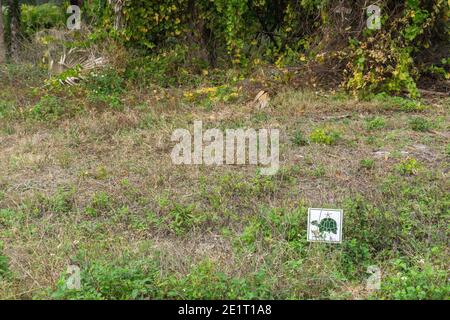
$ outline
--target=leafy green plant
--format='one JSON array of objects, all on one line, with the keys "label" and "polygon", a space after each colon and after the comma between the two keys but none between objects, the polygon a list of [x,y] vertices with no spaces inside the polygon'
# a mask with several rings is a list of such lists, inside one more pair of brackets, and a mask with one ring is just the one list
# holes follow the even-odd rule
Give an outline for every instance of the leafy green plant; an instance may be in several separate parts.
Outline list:
[{"label": "leafy green plant", "polygon": [[424,132],[429,131],[432,125],[427,119],[419,117],[418,117],[411,119],[409,122],[409,124],[412,130],[417,131]]},{"label": "leafy green plant", "polygon": [[325,176],[326,172],[325,166],[321,164],[318,164],[320,165],[314,167],[314,168],[311,172],[312,176],[313,176],[317,178]]},{"label": "leafy green plant", "polygon": [[325,128],[315,128],[310,135],[310,138],[311,142],[319,144],[332,145],[336,143],[340,138],[340,134],[336,131]]},{"label": "leafy green plant", "polygon": [[408,263],[399,259],[394,262],[397,273],[392,274],[382,281],[381,294],[385,297],[392,299],[413,300],[433,299],[434,300],[444,300],[448,298],[448,293],[450,290],[450,286],[448,282],[448,273],[446,269],[442,269],[434,266],[429,263],[424,263],[424,265],[420,267],[416,266],[409,266]]},{"label": "leafy green plant", "polygon": [[110,199],[109,195],[105,192],[97,192],[99,193],[95,193],[92,199],[92,204],[94,208],[101,209],[106,209],[108,208],[110,203]]},{"label": "leafy green plant", "polygon": [[20,221],[21,215],[20,213],[8,208],[3,208],[5,209],[0,209],[0,225],[6,227],[6,228],[10,228],[16,223]]},{"label": "leafy green plant", "polygon": [[214,263],[209,260],[205,260],[192,268],[188,275],[179,278],[173,275],[169,276],[165,281],[165,285],[161,288],[164,290],[162,294],[168,298],[183,299],[263,299],[272,297],[271,289],[271,285],[263,270],[249,275],[245,278],[232,277],[217,269]]},{"label": "leafy green plant", "polygon": [[114,68],[108,68],[99,73],[95,72],[91,72],[83,83],[85,88],[88,90],[88,99],[92,104],[99,105],[105,105],[114,109],[122,109],[122,103],[120,96],[124,91],[124,80]]},{"label": "leafy green plant", "polygon": [[417,112],[425,110],[426,106],[420,101],[402,97],[396,96],[391,96],[384,93],[379,94],[370,96],[370,100],[371,99],[382,104],[385,108],[390,109],[394,109],[407,112]]},{"label": "leafy green plant", "polygon": [[396,166],[396,170],[402,175],[412,175],[416,174],[421,167],[420,163],[415,159],[413,158],[410,158],[403,160],[398,164]]},{"label": "leafy green plant", "polygon": [[256,249],[257,244],[267,245],[272,243],[273,238],[281,238],[289,242],[293,242],[297,243],[303,241],[304,230],[299,229],[299,225],[304,222],[306,208],[302,206],[289,211],[277,208],[270,209],[268,208],[261,208],[259,215],[250,221],[244,229],[239,238],[246,247],[252,251]]},{"label": "leafy green plant", "polygon": [[342,265],[344,270],[350,277],[361,276],[365,273],[365,268],[369,263],[371,258],[371,254],[369,244],[364,240],[354,238],[348,240],[343,244],[341,260]]},{"label": "leafy green plant", "polygon": [[74,200],[73,197],[75,193],[75,189],[73,188],[69,190],[67,190],[63,188],[59,188],[55,194],[47,200],[48,206],[51,211],[59,213],[65,213],[69,212],[72,208]]},{"label": "leafy green plant", "polygon": [[67,277],[63,274],[58,281],[57,285],[57,289],[53,292],[52,297],[58,299],[74,299],[103,300],[118,299],[122,300],[150,298],[155,296],[155,292],[156,288],[155,283],[156,276],[155,263],[152,261],[146,261],[145,266],[142,260],[141,262],[127,264],[121,263],[112,263],[94,262],[82,267],[80,276],[81,290],[67,288]]},{"label": "leafy green plant", "polygon": [[30,113],[33,118],[39,120],[56,120],[62,116],[64,112],[64,107],[61,100],[57,96],[44,95],[37,104],[36,104],[31,108]]},{"label": "leafy green plant", "polygon": [[125,76],[133,81],[138,85],[143,85],[156,84],[163,87],[170,87],[178,85],[185,85],[198,84],[202,70],[206,70],[207,66],[206,62],[200,59],[189,59],[189,54],[190,50],[186,45],[178,44],[167,48],[163,48],[155,53],[140,57],[140,56],[131,59],[126,68],[125,72]]},{"label": "leafy green plant", "polygon": [[295,131],[293,136],[291,139],[292,143],[297,146],[304,146],[309,144],[309,142],[308,140],[300,130],[296,130],[298,131]]},{"label": "leafy green plant", "polygon": [[380,117],[374,117],[372,118],[367,120],[366,123],[366,128],[369,130],[374,130],[384,128],[386,125],[384,118]]},{"label": "leafy green plant", "polygon": [[194,205],[185,206],[176,204],[173,210],[171,210],[169,214],[170,221],[170,227],[175,233],[179,235],[185,233],[199,221],[200,216],[194,211],[195,207]]},{"label": "leafy green plant", "polygon": [[24,33],[28,36],[32,36],[36,32],[43,29],[48,29],[64,25],[66,20],[64,9],[62,7],[52,3],[46,3],[39,5],[35,5],[21,4],[21,23]]},{"label": "leafy green plant", "polygon": [[374,168],[375,164],[375,161],[372,159],[362,159],[360,162],[360,166],[365,169],[369,170]]},{"label": "leafy green plant", "polygon": [[104,212],[110,209],[111,209],[112,204],[111,203],[112,201],[109,195],[105,192],[101,191],[94,194],[91,200],[91,205],[85,208],[85,212],[89,215],[94,217],[99,215],[102,212]]},{"label": "leafy green plant", "polygon": [[123,92],[124,80],[114,68],[108,68],[98,72],[91,72],[84,83],[85,88],[95,93],[106,94],[119,94]]},{"label": "leafy green plant", "polygon": [[16,108],[13,102],[5,101],[0,99],[0,119],[5,118],[11,115],[13,115]]},{"label": "leafy green plant", "polygon": [[1,280],[3,276],[4,278],[10,272],[9,269],[9,260],[7,256],[3,255],[3,253],[4,245],[2,241],[0,241],[0,278]]}]

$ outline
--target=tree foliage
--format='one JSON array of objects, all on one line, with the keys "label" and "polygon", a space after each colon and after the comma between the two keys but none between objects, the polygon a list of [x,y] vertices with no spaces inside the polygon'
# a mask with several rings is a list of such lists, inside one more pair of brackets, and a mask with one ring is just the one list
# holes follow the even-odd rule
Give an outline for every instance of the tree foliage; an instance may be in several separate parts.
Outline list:
[{"label": "tree foliage", "polygon": [[[176,56],[205,63],[211,67],[237,67],[244,72],[259,64],[270,64],[282,69],[298,69],[297,74],[308,75],[314,84],[327,83],[334,86],[338,84],[357,95],[375,92],[406,93],[413,97],[418,96],[417,81],[425,76],[449,78],[449,4],[447,0],[405,0],[401,1],[387,0],[379,1],[381,29],[373,30],[367,27],[367,20],[371,18],[367,11],[367,1],[333,0],[144,0],[90,0],[83,2],[83,20],[97,27],[94,34],[113,38],[132,48],[137,48],[146,56],[178,51]],[[27,35],[39,28],[54,26],[62,15],[51,5],[45,5],[38,8],[22,5],[22,27]]]},{"label": "tree foliage", "polygon": [[449,10],[448,1],[442,0],[425,1],[413,0],[398,1],[386,0],[379,2],[381,10],[381,30],[369,30],[366,25],[367,18],[365,1],[295,0],[162,0],[155,1],[130,0],[125,3],[122,9],[124,24],[122,29],[118,31],[112,29],[113,11],[107,8],[103,12],[103,25],[128,45],[154,51],[179,43],[201,47],[210,64],[215,66],[218,61],[230,63],[244,67],[262,62],[275,63],[278,67],[309,65],[320,73],[318,78],[331,77],[333,82],[338,81],[351,91],[358,93],[362,92],[385,91],[398,93],[405,91],[412,96],[418,96],[416,80],[433,66],[448,76],[448,41],[449,31],[448,18]]}]

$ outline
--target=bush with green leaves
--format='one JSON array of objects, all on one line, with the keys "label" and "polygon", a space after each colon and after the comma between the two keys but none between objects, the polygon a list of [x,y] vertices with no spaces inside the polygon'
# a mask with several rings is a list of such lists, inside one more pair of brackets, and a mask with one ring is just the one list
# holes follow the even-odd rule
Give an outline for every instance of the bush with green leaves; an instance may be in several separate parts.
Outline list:
[{"label": "bush with green leaves", "polygon": [[108,68],[98,72],[92,72],[88,75],[83,83],[84,88],[87,90],[87,99],[92,105],[100,107],[106,106],[106,107],[119,110],[123,107],[122,103],[121,96],[125,89],[124,87],[125,83],[123,77],[113,68]]},{"label": "bush with green leaves", "polygon": [[422,260],[422,266],[410,266],[408,262],[400,259],[394,261],[395,273],[390,275],[383,280],[380,295],[387,299],[410,300],[446,300],[450,291],[450,284],[448,281],[448,270],[443,267],[440,268]]},{"label": "bush with green leaves", "polygon": [[33,35],[36,32],[43,29],[49,29],[64,26],[66,21],[65,7],[52,3],[46,3],[39,5],[35,5],[21,4],[21,24],[24,34],[29,37]]},{"label": "bush with green leaves", "polygon": [[[400,94],[405,91],[413,98],[419,96],[416,83],[422,74],[428,72],[430,63],[421,52],[434,52],[432,59],[437,68],[442,68],[441,73],[447,76],[449,65],[440,63],[448,59],[448,46],[445,36],[448,32],[447,13],[449,3],[445,0],[422,1],[414,0],[395,1],[384,0],[377,3],[381,10],[381,30],[366,29],[366,5],[346,0],[339,4],[341,11],[351,7],[351,12],[338,13],[338,6],[326,0],[282,1],[260,0],[256,1],[238,0],[197,1],[177,0],[150,1],[136,0],[127,1],[122,8],[122,28],[116,31],[113,27],[117,16],[111,8],[97,0],[102,32],[106,30],[129,46],[143,49],[153,53],[158,49],[187,44],[191,53],[188,59],[201,57],[210,66],[233,64],[243,67],[258,65],[262,62],[274,63],[279,67],[308,65],[312,67],[322,66],[334,68],[333,81],[341,80],[347,89],[356,93],[385,92]],[[93,16],[91,6],[89,15]]]},{"label": "bush with green leaves", "polygon": [[150,54],[143,56],[138,56],[130,60],[125,71],[125,76],[129,79],[133,80],[139,86],[152,83],[165,87],[181,85],[189,85],[196,82],[196,78],[201,74],[202,70],[206,70],[208,63],[200,58],[190,58],[190,52],[194,49],[181,44],[177,44],[169,48]]}]

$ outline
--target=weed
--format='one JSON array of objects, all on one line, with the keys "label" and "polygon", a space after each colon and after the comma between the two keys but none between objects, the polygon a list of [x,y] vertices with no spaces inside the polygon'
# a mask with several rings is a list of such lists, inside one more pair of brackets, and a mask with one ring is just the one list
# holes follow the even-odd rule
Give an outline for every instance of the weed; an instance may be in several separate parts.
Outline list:
[{"label": "weed", "polygon": [[99,215],[99,213],[104,212],[110,210],[112,206],[111,201],[112,203],[111,199],[107,193],[102,191],[103,192],[98,192],[94,194],[91,201],[91,205],[85,208],[85,213],[93,217],[95,217]]},{"label": "weed", "polygon": [[270,286],[263,272],[249,275],[245,278],[237,278],[229,276],[215,268],[217,267],[209,260],[205,260],[193,268],[187,276],[179,279],[173,276],[169,277],[166,281],[165,291],[164,295],[170,298],[183,299],[263,299],[272,297]]},{"label": "weed", "polygon": [[117,299],[140,299],[154,297],[155,287],[155,279],[156,273],[154,261],[141,262],[128,264],[120,263],[115,264],[111,263],[95,262],[81,267],[81,281],[82,285],[80,290],[72,289],[67,288],[67,280],[65,275],[62,275],[57,284],[57,289],[53,292],[52,297],[58,299],[86,299],[90,300]]},{"label": "weed", "polygon": [[415,159],[413,158],[410,158],[403,160],[398,164],[395,167],[397,171],[398,172],[402,175],[415,175],[421,167],[420,163]]},{"label": "weed", "polygon": [[9,116],[13,115],[16,110],[14,103],[12,102],[1,100],[0,101],[0,119],[9,117]]},{"label": "weed", "polygon": [[37,104],[36,104],[31,108],[30,113],[32,118],[43,121],[49,121],[56,120],[62,116],[64,112],[64,108],[61,100],[54,96],[44,95]]},{"label": "weed", "polygon": [[56,155],[57,159],[58,162],[61,167],[65,169],[69,168],[72,162],[72,156],[71,152],[67,151],[62,151],[64,152],[61,152]]},{"label": "weed", "polygon": [[124,91],[123,84],[124,86],[124,81],[122,77],[112,68],[101,71],[101,73],[91,73],[84,83],[85,88],[88,90],[88,101],[97,106],[101,106],[104,105],[113,109],[118,110],[122,110],[123,105],[120,96]]},{"label": "weed", "polygon": [[63,188],[59,188],[57,192],[51,197],[47,200],[49,209],[53,212],[60,213],[67,213],[72,209],[73,203],[73,197],[75,193],[75,189],[73,188],[69,190],[67,190]]},{"label": "weed", "polygon": [[142,129],[149,129],[153,127],[155,122],[155,120],[153,114],[149,113],[146,113],[141,119],[139,124],[139,128]]},{"label": "weed", "polygon": [[369,170],[374,168],[375,162],[373,159],[362,159],[360,162],[361,169],[362,168]]},{"label": "weed", "polygon": [[6,277],[9,273],[9,261],[8,257],[3,254],[4,245],[2,241],[0,241],[0,280],[4,277]]},{"label": "weed", "polygon": [[313,169],[311,175],[317,178],[319,178],[325,176],[326,172],[325,166],[321,164],[320,164]]},{"label": "weed", "polygon": [[22,223],[23,218],[23,214],[22,212],[18,212],[14,210],[7,208],[3,208],[5,209],[0,209],[0,226],[2,226],[6,228],[11,228],[15,225],[20,224],[21,221]]},{"label": "weed", "polygon": [[292,143],[297,146],[304,146],[309,144],[309,142],[302,132],[300,130],[296,130],[298,131],[295,131],[293,136],[291,139]]},{"label": "weed", "polygon": [[170,228],[178,235],[185,233],[189,229],[194,225],[195,221],[194,205],[184,206],[176,204],[174,209],[170,211],[169,216],[171,220]]},{"label": "weed", "polygon": [[398,258],[394,263],[395,269],[398,272],[390,274],[382,283],[381,292],[384,297],[392,299],[413,300],[431,299],[434,300],[443,300],[448,299],[448,293],[450,290],[450,286],[447,280],[448,274],[448,270],[439,268],[423,261],[422,267],[411,266],[406,262]]},{"label": "weed", "polygon": [[124,84],[124,80],[113,67],[108,69],[105,69],[98,73],[94,72],[90,73],[85,82],[84,81],[84,85],[88,91],[99,94],[106,95],[116,95],[121,94],[124,90],[123,86]]},{"label": "weed", "polygon": [[384,118],[380,117],[374,117],[366,121],[366,126],[367,130],[375,130],[380,129],[385,127],[386,125]]},{"label": "weed", "polygon": [[406,112],[415,112],[422,111],[426,109],[426,105],[419,101],[411,99],[401,97],[397,96],[390,96],[384,93],[380,93],[372,97],[372,99],[383,104],[384,107],[388,109],[395,109]]},{"label": "weed", "polygon": [[409,124],[412,130],[417,131],[424,132],[429,131],[432,125],[427,119],[419,117],[418,117],[411,119],[409,122]]},{"label": "weed", "polygon": [[311,132],[310,138],[311,142],[319,144],[332,145],[336,143],[340,138],[340,134],[334,130],[330,130],[322,128],[317,128]]}]

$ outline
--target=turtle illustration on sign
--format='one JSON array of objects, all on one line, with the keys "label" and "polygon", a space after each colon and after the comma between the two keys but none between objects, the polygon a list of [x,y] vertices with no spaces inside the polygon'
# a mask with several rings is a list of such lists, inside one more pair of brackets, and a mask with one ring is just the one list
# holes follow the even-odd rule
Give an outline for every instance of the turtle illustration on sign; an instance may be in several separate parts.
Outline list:
[{"label": "turtle illustration on sign", "polygon": [[321,233],[326,232],[331,232],[335,234],[337,234],[337,224],[335,220],[329,217],[323,218],[325,219],[320,220],[320,224],[317,220],[311,222],[311,224],[316,226],[319,228],[319,232]]},{"label": "turtle illustration on sign", "polygon": [[316,242],[341,243],[342,239],[342,233],[343,211],[339,209],[309,208],[308,211],[308,222],[307,241]]}]

